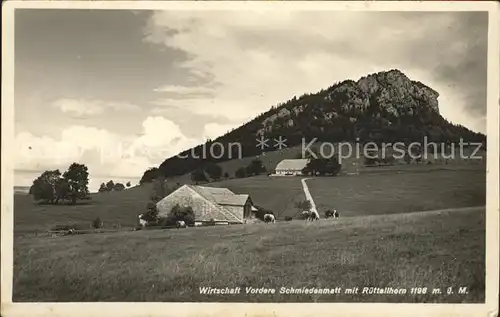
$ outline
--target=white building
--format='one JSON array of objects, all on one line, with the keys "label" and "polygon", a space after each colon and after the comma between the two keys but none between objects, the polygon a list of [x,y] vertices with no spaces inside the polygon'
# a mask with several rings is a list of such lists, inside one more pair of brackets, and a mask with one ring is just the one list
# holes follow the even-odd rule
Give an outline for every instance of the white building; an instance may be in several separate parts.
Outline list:
[{"label": "white building", "polygon": [[276,167],[275,172],[276,175],[288,175],[293,176],[298,175],[302,175],[302,170],[305,168],[309,161],[309,159],[285,159],[280,162]]}]

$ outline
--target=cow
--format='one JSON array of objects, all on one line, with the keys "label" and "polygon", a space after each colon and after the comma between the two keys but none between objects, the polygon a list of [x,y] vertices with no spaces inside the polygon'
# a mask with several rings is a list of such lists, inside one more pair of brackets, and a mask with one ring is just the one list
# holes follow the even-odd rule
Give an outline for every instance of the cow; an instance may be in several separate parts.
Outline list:
[{"label": "cow", "polygon": [[337,210],[335,208],[332,212],[332,210],[327,210],[325,213],[326,218],[338,218],[339,216],[339,214]]},{"label": "cow", "polygon": [[267,223],[275,223],[275,216],[272,214],[265,214],[263,220]]},{"label": "cow", "polygon": [[309,219],[311,212],[307,210],[303,210],[301,214],[302,218],[306,220]]},{"label": "cow", "polygon": [[138,216],[140,225],[144,228],[147,224],[147,221],[143,219],[143,214],[141,214]]},{"label": "cow", "polygon": [[308,219],[310,221],[312,221],[319,220],[319,219],[318,215],[314,212],[310,212]]},{"label": "cow", "polygon": [[182,228],[186,228],[187,226],[185,222],[186,221],[176,221],[176,225],[177,229]]}]

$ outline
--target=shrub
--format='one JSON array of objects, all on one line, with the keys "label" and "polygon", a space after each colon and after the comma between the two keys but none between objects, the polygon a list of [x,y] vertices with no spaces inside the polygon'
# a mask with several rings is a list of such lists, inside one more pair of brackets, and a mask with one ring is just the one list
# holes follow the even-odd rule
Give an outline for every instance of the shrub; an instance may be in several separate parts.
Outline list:
[{"label": "shrub", "polygon": [[92,224],[92,228],[97,229],[101,228],[103,227],[103,223],[99,217],[98,217],[93,220],[91,226]]},{"label": "shrub", "polygon": [[178,221],[183,221],[188,225],[194,225],[195,219],[195,214],[193,209],[189,206],[181,207],[177,204],[171,210],[167,218],[169,218],[165,221],[170,224],[170,223],[175,224],[177,220]]}]

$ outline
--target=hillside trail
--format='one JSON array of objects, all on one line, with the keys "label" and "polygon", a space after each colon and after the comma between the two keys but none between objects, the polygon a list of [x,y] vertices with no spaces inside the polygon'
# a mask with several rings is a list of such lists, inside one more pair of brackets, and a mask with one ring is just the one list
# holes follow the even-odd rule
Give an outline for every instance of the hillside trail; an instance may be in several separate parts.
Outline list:
[{"label": "hillside trail", "polygon": [[306,199],[310,201],[311,205],[311,212],[315,213],[317,217],[317,219],[320,219],[320,216],[318,212],[314,201],[308,187],[306,183],[306,180],[312,179],[310,178],[302,178],[301,181]]}]

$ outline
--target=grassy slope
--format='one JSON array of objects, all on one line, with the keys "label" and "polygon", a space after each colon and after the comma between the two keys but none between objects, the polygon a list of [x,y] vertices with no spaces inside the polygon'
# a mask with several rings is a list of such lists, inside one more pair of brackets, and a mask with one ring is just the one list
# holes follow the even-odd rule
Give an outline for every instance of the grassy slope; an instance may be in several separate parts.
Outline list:
[{"label": "grassy slope", "polygon": [[319,178],[308,180],[307,183],[321,216],[325,210],[336,208],[342,216],[353,216],[398,213],[458,207],[483,206],[486,202],[486,173],[482,171],[434,171],[430,172],[390,174],[382,175],[369,175],[328,178]]},{"label": "grassy slope", "polygon": [[[306,224],[301,221],[284,222],[273,225],[238,225],[218,228],[210,227],[196,229],[126,232],[36,239],[27,237],[15,239],[15,251],[13,301],[303,301],[320,301],[447,302],[479,302],[484,300],[484,208],[477,209],[361,217],[341,218],[335,221],[323,220],[313,224]],[[199,295],[199,286],[226,287],[344,287],[432,287],[465,286],[470,289],[467,295],[392,296],[388,295],[215,295],[209,296]]]},{"label": "grassy slope", "polygon": [[[444,208],[484,205],[485,187],[485,171],[465,171],[455,170],[412,173],[369,174],[356,176],[343,176],[331,178],[320,178],[307,181],[320,213],[329,208],[337,208],[342,216],[350,216],[415,211]],[[34,204],[30,196],[22,195],[15,195],[15,233],[47,230],[56,224],[64,224],[76,222],[88,227],[93,219],[98,216],[104,221],[105,227],[110,227],[115,223],[130,227],[136,224],[137,215],[143,212],[150,196],[152,187],[148,184],[121,192],[95,194],[89,204],[72,206],[63,205],[55,206]],[[281,220],[286,216],[295,216],[298,211],[294,207],[295,202],[305,199],[299,177],[275,177],[260,176],[242,179],[233,179],[207,184],[207,186],[227,187],[236,193],[249,193],[255,204],[273,210]]]}]

